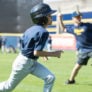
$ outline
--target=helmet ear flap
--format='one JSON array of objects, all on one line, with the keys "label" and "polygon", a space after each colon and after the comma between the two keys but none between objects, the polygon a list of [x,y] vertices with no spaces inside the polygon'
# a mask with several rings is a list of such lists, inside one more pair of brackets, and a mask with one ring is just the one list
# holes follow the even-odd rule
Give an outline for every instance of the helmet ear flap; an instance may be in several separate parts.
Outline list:
[{"label": "helmet ear flap", "polygon": [[33,21],[35,24],[44,25],[46,25],[48,23],[48,19],[47,16],[45,16],[38,18],[34,18]]},{"label": "helmet ear flap", "polygon": [[43,16],[43,24],[47,24],[48,23],[48,19],[47,16]]}]

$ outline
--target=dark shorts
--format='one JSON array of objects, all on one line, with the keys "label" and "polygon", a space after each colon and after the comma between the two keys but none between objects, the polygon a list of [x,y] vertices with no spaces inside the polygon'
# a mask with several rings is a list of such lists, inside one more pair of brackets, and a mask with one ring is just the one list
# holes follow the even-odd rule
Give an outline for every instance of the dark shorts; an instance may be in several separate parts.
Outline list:
[{"label": "dark shorts", "polygon": [[90,52],[81,52],[79,49],[77,56],[77,63],[80,65],[87,65],[89,59],[92,58],[92,51]]}]

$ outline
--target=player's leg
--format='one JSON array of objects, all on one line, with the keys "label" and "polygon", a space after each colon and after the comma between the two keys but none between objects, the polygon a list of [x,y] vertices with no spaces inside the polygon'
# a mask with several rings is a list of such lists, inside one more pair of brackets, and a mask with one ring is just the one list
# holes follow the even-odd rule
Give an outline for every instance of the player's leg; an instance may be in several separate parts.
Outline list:
[{"label": "player's leg", "polygon": [[25,57],[21,55],[19,55],[16,59],[14,63],[13,62],[12,71],[9,78],[7,78],[9,79],[5,81],[0,83],[0,92],[10,92],[18,85],[20,81],[30,73],[30,69],[29,68],[34,64],[32,63]]},{"label": "player's leg", "polygon": [[36,62],[34,72],[33,70],[32,74],[44,80],[44,87],[43,92],[51,92],[52,88],[54,83],[55,77],[47,68],[40,64],[41,63]]},{"label": "player's leg", "polygon": [[5,51],[5,46],[3,45],[2,44],[1,49],[2,53],[6,52]]},{"label": "player's leg", "polygon": [[74,67],[71,73],[70,77],[68,81],[66,81],[66,84],[74,84],[75,82],[75,78],[77,75],[80,69],[83,65],[87,65],[87,63],[89,59],[88,53],[84,53],[82,52],[80,53],[79,51],[78,55],[78,59],[77,62]]},{"label": "player's leg", "polygon": [[70,84],[75,83],[75,77],[77,76],[78,72],[81,67],[82,66],[77,63],[74,67],[72,71],[69,79],[67,83],[67,84],[70,83]]}]

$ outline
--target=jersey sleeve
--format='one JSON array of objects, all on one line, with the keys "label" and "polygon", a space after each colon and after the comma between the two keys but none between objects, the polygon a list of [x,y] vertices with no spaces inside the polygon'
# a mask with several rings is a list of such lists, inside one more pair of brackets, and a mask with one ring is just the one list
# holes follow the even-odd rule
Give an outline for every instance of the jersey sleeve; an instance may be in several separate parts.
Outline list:
[{"label": "jersey sleeve", "polygon": [[69,33],[74,34],[74,27],[66,27],[66,32]]},{"label": "jersey sleeve", "polygon": [[42,33],[37,35],[39,36],[35,38],[37,38],[36,41],[34,50],[39,50],[37,51],[43,50],[43,49],[48,38],[49,34],[48,32],[42,32]]}]

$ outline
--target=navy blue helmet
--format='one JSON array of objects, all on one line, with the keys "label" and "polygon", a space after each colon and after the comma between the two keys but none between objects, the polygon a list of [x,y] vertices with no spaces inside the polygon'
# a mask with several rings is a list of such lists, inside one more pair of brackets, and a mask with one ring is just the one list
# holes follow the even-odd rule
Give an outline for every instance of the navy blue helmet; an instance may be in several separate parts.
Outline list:
[{"label": "navy blue helmet", "polygon": [[56,12],[56,10],[52,10],[48,4],[47,4],[42,3],[38,4],[31,9],[30,14],[32,19],[34,23],[37,23],[37,19],[44,17],[46,17],[46,16],[55,12]]}]

